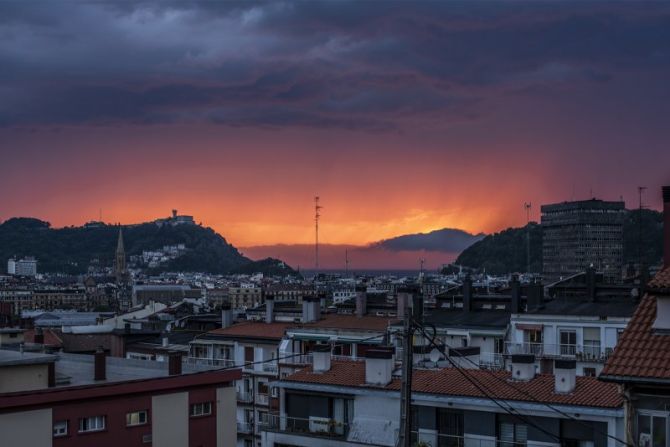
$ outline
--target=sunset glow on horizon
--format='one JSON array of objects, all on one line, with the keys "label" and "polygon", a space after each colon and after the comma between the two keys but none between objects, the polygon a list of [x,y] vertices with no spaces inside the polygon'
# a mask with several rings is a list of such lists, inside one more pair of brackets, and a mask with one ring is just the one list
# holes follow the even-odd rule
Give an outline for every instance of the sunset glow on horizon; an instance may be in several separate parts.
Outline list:
[{"label": "sunset glow on horizon", "polygon": [[[7,38],[0,42],[0,155],[0,186],[3,192],[0,221],[16,216],[37,217],[60,227],[94,220],[130,224],[166,217],[173,208],[216,230],[237,247],[314,243],[313,196],[320,195],[323,207],[320,234],[322,244],[364,245],[396,236],[445,228],[488,233],[526,224],[525,201],[533,204],[532,218],[538,221],[540,204],[593,197],[626,200],[629,207],[637,207],[637,185],[653,191],[669,180],[670,44],[670,5],[655,4],[644,11],[620,2],[584,4],[572,9],[557,3],[520,4],[356,3],[147,3],[117,5],[95,3],[31,9],[5,4],[0,29]],[[649,193],[645,205],[658,209],[661,199]]]}]

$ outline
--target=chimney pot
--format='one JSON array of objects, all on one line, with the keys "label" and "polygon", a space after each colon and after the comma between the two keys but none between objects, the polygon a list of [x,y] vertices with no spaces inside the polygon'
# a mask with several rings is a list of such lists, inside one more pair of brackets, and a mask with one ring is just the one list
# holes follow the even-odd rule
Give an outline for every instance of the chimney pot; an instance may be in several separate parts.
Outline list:
[{"label": "chimney pot", "polygon": [[576,384],[576,360],[554,360],[555,392],[563,394],[570,393],[574,391]]},{"label": "chimney pot", "polygon": [[356,289],[356,296],[355,300],[356,308],[356,317],[361,318],[366,314],[367,310],[367,292],[365,287],[361,287],[357,286]]},{"label": "chimney pot", "polygon": [[462,297],[463,308],[462,306],[463,311],[468,312],[472,311],[473,307],[472,284],[472,277],[468,274],[464,280],[462,286],[462,292],[463,298]]},{"label": "chimney pot", "polygon": [[391,382],[394,365],[393,357],[394,353],[392,348],[373,348],[367,350],[365,354],[365,379],[367,384],[382,386],[386,386]]},{"label": "chimney pot", "polygon": [[221,307],[221,327],[224,328],[230,327],[233,323],[233,315],[230,303],[223,303]]},{"label": "chimney pot", "polygon": [[312,349],[313,365],[313,371],[319,373],[325,372],[330,370],[331,366],[331,345],[317,345]]},{"label": "chimney pot", "polygon": [[535,376],[535,356],[532,354],[519,354],[511,356],[512,370],[512,380],[527,381],[532,380]]}]

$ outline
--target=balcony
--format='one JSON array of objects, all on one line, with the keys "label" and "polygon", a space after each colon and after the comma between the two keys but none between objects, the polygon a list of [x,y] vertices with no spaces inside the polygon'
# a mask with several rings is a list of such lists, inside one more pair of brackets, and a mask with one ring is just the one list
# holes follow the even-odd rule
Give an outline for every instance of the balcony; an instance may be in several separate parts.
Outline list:
[{"label": "balcony", "polygon": [[308,365],[312,363],[312,354],[301,354],[281,353],[279,363],[283,365]]},{"label": "balcony", "polygon": [[189,357],[184,357],[186,364],[196,365],[200,365],[218,367],[235,367],[235,361],[231,359],[202,358],[200,357]]},{"label": "balcony", "polygon": [[276,374],[278,373],[278,364],[275,362],[272,362],[268,363],[264,363],[262,364],[262,368],[263,372],[267,373]]},{"label": "balcony", "polygon": [[256,396],[256,400],[255,402],[260,405],[268,405],[269,403],[269,395],[267,394],[257,394]]},{"label": "balcony", "polygon": [[290,433],[320,437],[338,439],[345,439],[349,432],[350,427],[348,423],[337,421],[333,419],[317,417],[303,418],[297,418],[273,414],[268,415],[267,423],[262,424],[261,429],[265,431],[275,431],[285,433]]},{"label": "balcony", "polygon": [[475,438],[443,434],[439,433],[435,430],[420,430],[411,432],[411,437],[412,445],[430,445],[434,447],[526,447],[527,443],[510,442],[498,440],[479,439]]},{"label": "balcony", "polygon": [[613,350],[612,348],[603,348],[598,344],[583,345],[575,344],[559,344],[535,343],[525,342],[521,343],[507,342],[505,348],[506,355],[523,354],[533,354],[538,358],[563,358],[574,359],[580,361],[605,362],[611,354]]},{"label": "balcony", "polygon": [[238,402],[247,403],[253,402],[253,393],[249,392],[239,391],[237,391],[237,398]]},{"label": "balcony", "polygon": [[237,425],[237,432],[241,434],[253,434],[254,426],[253,422],[239,422],[238,420]]}]

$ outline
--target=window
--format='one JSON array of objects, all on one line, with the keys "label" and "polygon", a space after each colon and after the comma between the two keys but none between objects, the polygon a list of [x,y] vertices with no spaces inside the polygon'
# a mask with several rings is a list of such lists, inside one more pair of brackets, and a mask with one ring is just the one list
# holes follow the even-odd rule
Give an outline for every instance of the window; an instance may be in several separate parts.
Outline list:
[{"label": "window", "polygon": [[590,367],[584,367],[583,370],[583,375],[589,377],[596,377],[596,368]]},{"label": "window", "polygon": [[79,432],[86,432],[99,431],[104,430],[106,426],[105,421],[106,423],[106,416],[93,416],[95,417],[81,418],[79,421]]},{"label": "window", "polygon": [[515,444],[527,444],[527,426],[523,424],[512,423],[508,422],[501,422],[499,425],[499,439],[502,447],[511,447]]},{"label": "window", "polygon": [[254,348],[248,346],[244,348],[244,355],[245,361],[247,364],[255,362],[254,361]]},{"label": "window", "polygon": [[126,414],[126,425],[129,426],[142,425],[147,423],[148,419],[147,415],[148,413],[146,409],[141,411],[132,412]]},{"label": "window", "polygon": [[572,330],[562,330],[559,332],[560,338],[560,355],[575,355],[576,351],[576,331]]},{"label": "window", "polygon": [[600,350],[601,341],[600,338],[600,328],[587,328],[589,327],[583,329],[584,347],[584,355],[588,358],[599,358],[601,353]]},{"label": "window", "polygon": [[190,414],[192,417],[205,416],[211,414],[211,402],[204,402],[202,403],[192,404]]},{"label": "window", "polygon": [[258,385],[258,394],[261,394],[266,395],[269,393],[269,389],[268,384],[267,382],[259,382]]},{"label": "window", "polygon": [[666,428],[667,422],[667,418],[664,414],[655,412],[639,412],[637,419],[637,430],[638,434],[637,439],[639,447],[666,447],[667,437]]},{"label": "window", "polygon": [[68,433],[68,422],[69,421],[66,420],[62,421],[58,421],[54,423],[53,428],[53,436],[56,437],[66,436]]}]

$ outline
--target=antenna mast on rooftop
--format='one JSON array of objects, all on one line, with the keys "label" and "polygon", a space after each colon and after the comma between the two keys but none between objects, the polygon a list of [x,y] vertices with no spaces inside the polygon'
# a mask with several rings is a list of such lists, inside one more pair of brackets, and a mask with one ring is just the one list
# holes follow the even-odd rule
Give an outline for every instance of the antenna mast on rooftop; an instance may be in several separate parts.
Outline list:
[{"label": "antenna mast on rooftop", "polygon": [[643,186],[639,186],[638,189],[639,202],[638,219],[638,264],[638,268],[641,276],[642,270],[642,265],[643,261],[642,256],[642,211],[645,207],[643,203],[643,194],[647,187]]},{"label": "antenna mast on rooftop", "polygon": [[526,229],[526,248],[527,266],[526,264],[527,270],[527,274],[530,274],[531,267],[530,266],[531,262],[530,257],[530,215],[532,206],[532,202],[528,202],[523,204],[526,211],[527,222]]},{"label": "antenna mast on rooftop", "polygon": [[319,266],[319,227],[320,211],[323,207],[318,204],[320,199],[318,195],[314,197],[315,211],[315,268],[318,274]]}]

